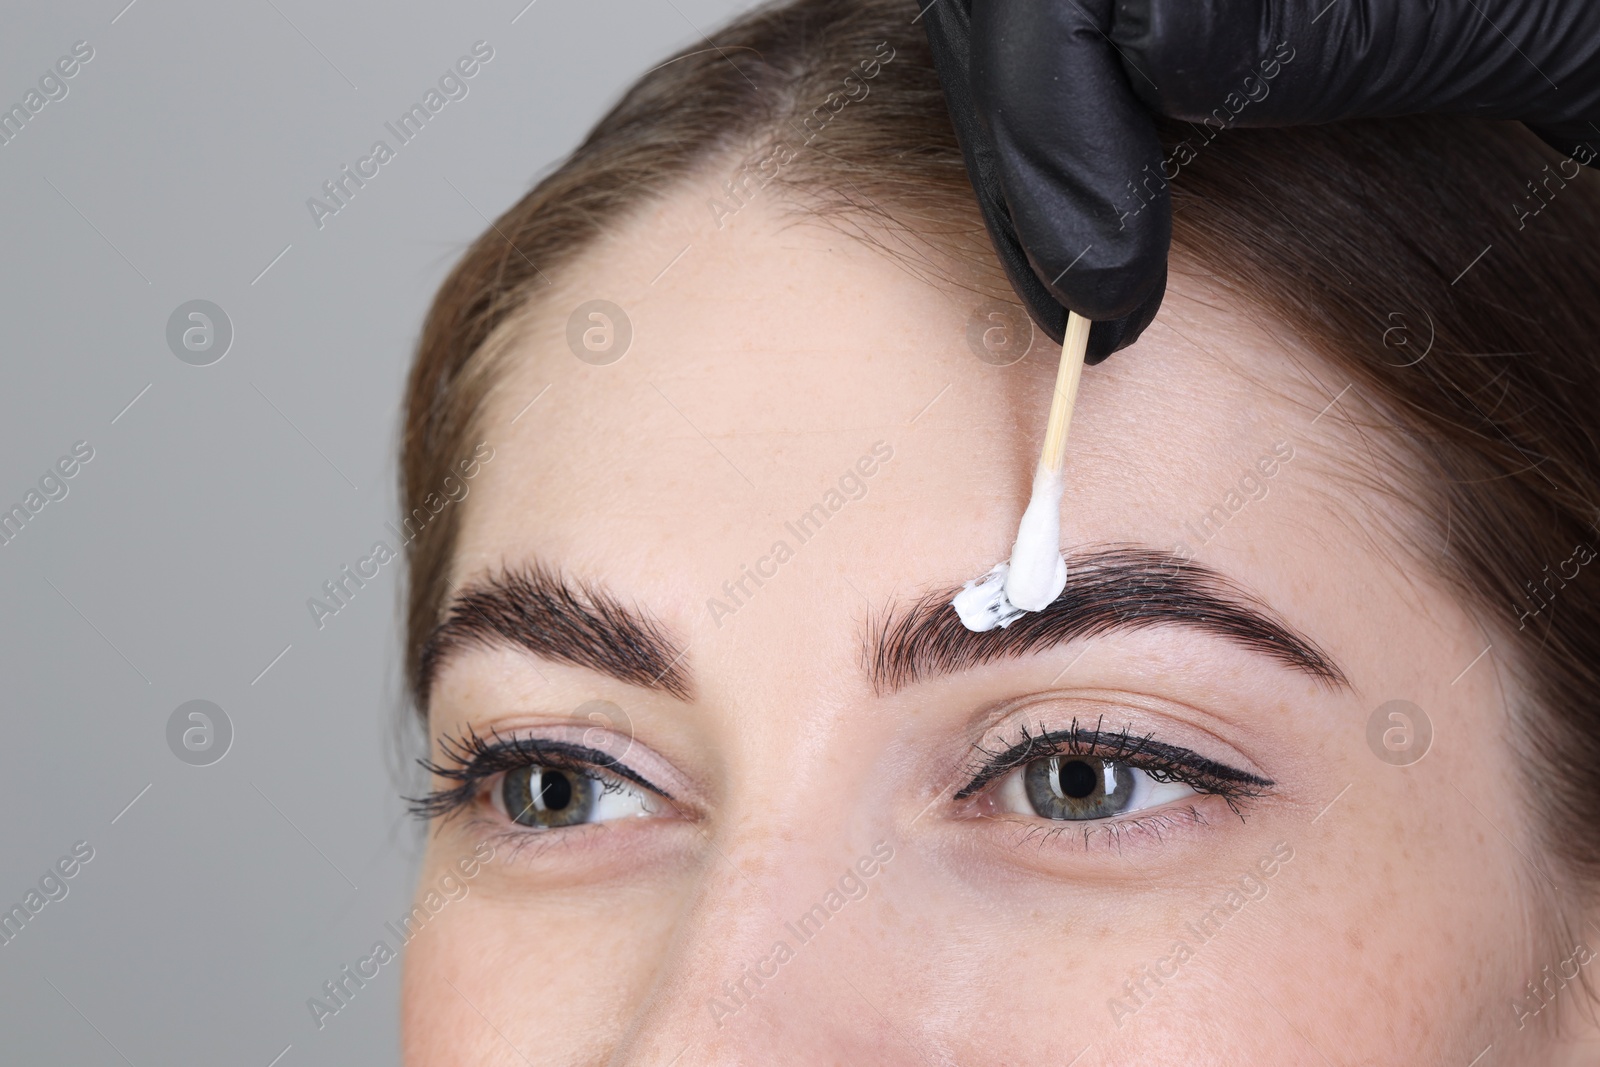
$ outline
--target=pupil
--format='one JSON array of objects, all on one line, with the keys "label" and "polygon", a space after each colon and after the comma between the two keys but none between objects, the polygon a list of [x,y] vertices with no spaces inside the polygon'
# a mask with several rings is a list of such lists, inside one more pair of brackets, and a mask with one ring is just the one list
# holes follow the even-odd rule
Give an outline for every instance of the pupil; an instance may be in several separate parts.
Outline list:
[{"label": "pupil", "polygon": [[505,774],[502,797],[506,812],[513,821],[528,827],[548,829],[575,826],[592,820],[602,789],[595,779],[579,772],[534,765]]},{"label": "pupil", "polygon": [[546,770],[540,776],[540,799],[544,809],[548,811],[561,811],[569,806],[573,798],[572,784],[568,776],[562,772]]},{"label": "pupil", "polygon": [[1081,800],[1091,795],[1100,784],[1100,775],[1086,762],[1080,759],[1060,764],[1058,773],[1062,794],[1073,799]]},{"label": "pupil", "polygon": [[1041,758],[1029,763],[1023,775],[1023,786],[1034,814],[1053,820],[1096,820],[1112,818],[1128,810],[1134,798],[1136,781],[1133,770],[1120,761],[1089,756],[1066,755]]}]

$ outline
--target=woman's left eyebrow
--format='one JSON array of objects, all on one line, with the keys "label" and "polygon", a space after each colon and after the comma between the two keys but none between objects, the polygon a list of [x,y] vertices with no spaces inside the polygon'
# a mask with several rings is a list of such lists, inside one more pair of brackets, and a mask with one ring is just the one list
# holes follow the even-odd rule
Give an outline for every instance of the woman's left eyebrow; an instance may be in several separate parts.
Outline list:
[{"label": "woman's left eyebrow", "polygon": [[1113,546],[1069,556],[1067,585],[1058,599],[1042,611],[1021,616],[1008,627],[981,632],[966,630],[950,603],[957,589],[936,592],[873,622],[863,648],[863,661],[875,692],[890,693],[921,680],[969,669],[998,660],[1019,658],[1077,638],[1161,626],[1183,626],[1226,638],[1335,687],[1349,687],[1345,674],[1329,656],[1225,575],[1180,557],[1137,546]]}]

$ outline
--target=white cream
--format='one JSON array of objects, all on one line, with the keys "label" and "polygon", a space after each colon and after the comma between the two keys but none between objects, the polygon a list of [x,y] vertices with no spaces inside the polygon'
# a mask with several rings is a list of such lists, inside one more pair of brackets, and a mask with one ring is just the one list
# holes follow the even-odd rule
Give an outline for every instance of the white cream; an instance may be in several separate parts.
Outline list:
[{"label": "white cream", "polygon": [[1007,598],[1004,587],[1009,566],[1008,562],[1001,562],[980,578],[967,581],[951,603],[967,630],[980,632],[992,629],[996,626],[1005,627],[1024,613],[1013,606]]},{"label": "white cream", "polygon": [[1067,569],[1060,550],[1060,508],[1065,488],[1062,473],[1049,471],[1041,464],[1036,468],[1030,501],[1021,520],[1009,562],[998,564],[981,578],[967,581],[951,603],[965,627],[972,631],[986,631],[998,626],[1004,628],[1027,612],[1041,611],[1058,597],[1066,584]]},{"label": "white cream", "polygon": [[1022,518],[1010,560],[1010,570],[1005,582],[1005,594],[1012,604],[1022,611],[1040,611],[1053,602],[1065,586],[1067,570],[1061,554],[1060,509],[1064,493],[1064,479],[1060,472],[1050,472],[1041,463],[1035,471],[1031,498]]}]

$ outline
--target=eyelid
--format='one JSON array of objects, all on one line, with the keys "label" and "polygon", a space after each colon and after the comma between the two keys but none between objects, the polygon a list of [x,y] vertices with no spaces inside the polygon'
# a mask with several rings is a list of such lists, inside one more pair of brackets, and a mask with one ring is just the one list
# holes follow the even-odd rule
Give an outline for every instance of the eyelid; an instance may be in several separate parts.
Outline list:
[{"label": "eyelid", "polygon": [[433,775],[461,783],[455,787],[434,789],[421,797],[407,798],[412,814],[427,821],[446,817],[461,810],[481,793],[485,782],[499,774],[534,764],[568,770],[602,780],[619,780],[657,795],[672,803],[674,796],[610,754],[580,743],[525,736],[504,737],[492,730],[490,741],[469,727],[465,737],[441,736],[440,746],[445,762],[419,758],[418,763]]},{"label": "eyelid", "polygon": [[1129,728],[1108,732],[1102,729],[1103,716],[1098,719],[1093,730],[1082,730],[1075,716],[1068,729],[1030,733],[1025,723],[1019,728],[1020,738],[1006,749],[995,754],[978,747],[984,756],[971,780],[955,793],[954,800],[968,799],[1010,771],[1035,760],[1059,754],[1093,755],[1122,760],[1141,770],[1166,773],[1203,791],[1231,796],[1256,796],[1274,787],[1272,780],[1223,764],[1182,747],[1154,740],[1153,733],[1133,734]]}]

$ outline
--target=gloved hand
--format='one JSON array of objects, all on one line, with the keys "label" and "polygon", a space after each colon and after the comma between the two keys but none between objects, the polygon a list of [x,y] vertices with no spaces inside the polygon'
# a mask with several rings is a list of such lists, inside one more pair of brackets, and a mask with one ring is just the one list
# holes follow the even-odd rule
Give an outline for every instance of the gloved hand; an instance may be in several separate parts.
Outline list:
[{"label": "gloved hand", "polygon": [[1007,273],[1038,325],[1059,344],[1069,307],[1094,321],[1086,361],[1094,363],[1134,341],[1154,317],[1163,296],[1171,231],[1168,180],[1181,180],[1182,160],[1164,159],[1150,112],[1218,127],[1299,125],[1351,118],[1446,112],[1524,121],[1553,147],[1591,166],[1600,154],[1600,0],[932,0],[923,12],[936,66],[979,203]]}]

